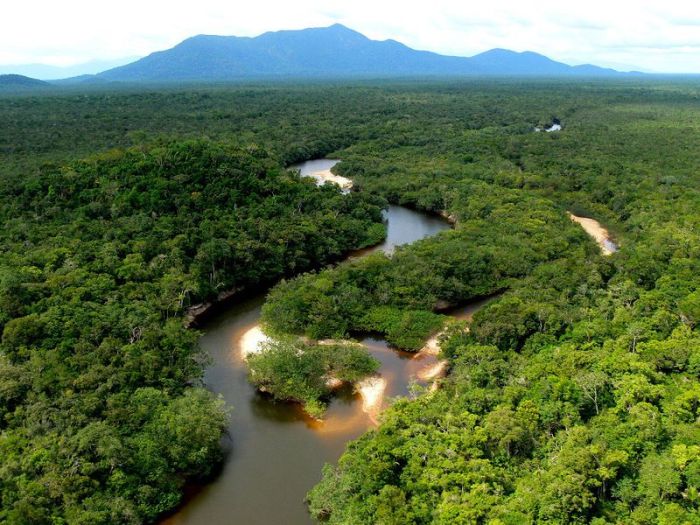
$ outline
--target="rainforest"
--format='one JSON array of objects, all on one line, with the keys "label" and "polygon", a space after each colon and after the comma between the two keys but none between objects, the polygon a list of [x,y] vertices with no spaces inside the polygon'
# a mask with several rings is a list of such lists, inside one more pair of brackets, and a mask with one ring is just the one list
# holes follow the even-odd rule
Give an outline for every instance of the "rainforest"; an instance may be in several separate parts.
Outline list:
[{"label": "rainforest", "polygon": [[[700,86],[692,78],[412,80],[131,87],[91,86],[0,94],[0,523],[22,524],[206,523],[215,489],[220,495],[216,506],[256,497],[289,518],[288,523],[513,525],[525,523],[700,524]],[[228,483],[244,459],[244,439],[272,439],[236,417],[248,410],[261,421],[274,416],[311,434],[330,427],[341,407],[369,403],[364,386],[392,380],[383,368],[391,358],[405,365],[422,359],[441,373],[407,375],[406,385],[387,391],[379,409],[358,423],[324,456],[322,439],[313,447],[323,465],[294,463],[300,444],[281,449],[279,460],[299,475],[291,512],[275,489],[251,495]],[[256,350],[240,359],[230,356],[240,337],[213,337],[222,316],[256,311],[240,330],[262,334]],[[252,405],[231,402],[217,374],[236,359]],[[314,181],[300,162],[332,158],[332,174],[350,180],[352,187]],[[391,242],[400,212],[420,214],[430,231],[414,232],[408,241]],[[234,521],[238,508],[232,503],[220,511]],[[284,467],[271,463],[261,479]],[[598,227],[599,242],[582,225]],[[239,523],[256,522],[241,510]],[[208,350],[214,343],[223,359]]]}]

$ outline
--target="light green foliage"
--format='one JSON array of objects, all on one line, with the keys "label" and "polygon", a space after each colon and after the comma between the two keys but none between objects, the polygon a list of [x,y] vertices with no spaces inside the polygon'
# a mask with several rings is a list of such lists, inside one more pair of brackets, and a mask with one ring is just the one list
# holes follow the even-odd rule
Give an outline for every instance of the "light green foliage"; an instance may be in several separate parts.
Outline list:
[{"label": "light green foliage", "polygon": [[369,355],[366,349],[359,345],[349,344],[308,344],[298,339],[288,337],[280,340],[272,340],[266,343],[261,352],[249,355],[248,360],[251,381],[262,391],[271,394],[274,398],[285,401],[296,401],[302,403],[306,411],[314,417],[322,418],[331,390],[327,383],[328,379],[337,379],[346,383],[353,383],[375,372],[380,364]]},{"label": "light green foliage", "polygon": [[360,322],[360,330],[383,333],[390,344],[402,349],[417,350],[423,347],[428,337],[437,332],[444,325],[444,318],[431,312],[416,310],[403,310],[387,306],[369,308]]}]

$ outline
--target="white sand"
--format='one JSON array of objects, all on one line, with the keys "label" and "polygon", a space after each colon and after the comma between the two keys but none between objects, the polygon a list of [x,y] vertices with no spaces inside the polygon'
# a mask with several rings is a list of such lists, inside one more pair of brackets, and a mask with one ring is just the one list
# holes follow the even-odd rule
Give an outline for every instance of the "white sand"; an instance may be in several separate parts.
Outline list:
[{"label": "white sand", "polygon": [[441,360],[435,361],[434,359],[440,352],[440,340],[446,330],[442,330],[427,340],[424,346],[413,358],[419,360],[429,358],[431,364],[426,365],[417,371],[416,376],[418,380],[426,382],[431,382],[430,391],[433,392],[437,387],[438,380],[446,375],[448,366],[448,360]]},{"label": "white sand", "polygon": [[[446,374],[448,363],[446,360],[440,360],[420,369],[416,375],[419,380],[427,382],[431,381],[435,382],[431,386],[431,392],[436,383],[435,380],[445,376]],[[421,350],[415,355],[414,359],[421,359],[425,357],[432,357],[437,356],[440,352],[440,339],[445,331],[441,331],[429,339]]]},{"label": "white sand", "polygon": [[[562,130],[562,126],[559,124],[552,124],[550,127],[544,128],[544,131],[548,133],[560,131]],[[541,132],[543,128],[537,127],[535,127],[534,130],[536,132]]]},{"label": "white sand", "polygon": [[442,360],[435,363],[427,366],[421,369],[417,374],[418,379],[425,381],[433,381],[436,379],[443,377],[446,373],[448,364],[446,360]]},{"label": "white sand", "polygon": [[331,173],[330,169],[312,173],[308,175],[317,180],[320,185],[326,182],[330,182],[336,184],[345,190],[349,190],[353,186],[353,182],[349,179],[341,176],[335,175]]},{"label": "white sand", "polygon": [[570,213],[569,214],[570,219],[579,224],[599,245],[603,255],[611,255],[615,250],[615,245],[611,239],[608,232],[599,222],[594,219],[576,216]]},{"label": "white sand", "polygon": [[259,353],[262,349],[264,343],[268,342],[270,339],[262,330],[260,325],[255,325],[245,332],[240,339],[240,350],[241,356],[245,359],[251,354]]},{"label": "white sand", "polygon": [[440,353],[439,339],[444,334],[443,330],[428,339],[423,348],[415,355],[426,355],[435,356]]},{"label": "white sand", "polygon": [[356,388],[362,399],[363,405],[362,410],[369,415],[372,421],[376,423],[376,417],[382,408],[384,397],[384,393],[387,387],[387,381],[383,378],[378,376],[374,376],[362,380],[356,384]]}]

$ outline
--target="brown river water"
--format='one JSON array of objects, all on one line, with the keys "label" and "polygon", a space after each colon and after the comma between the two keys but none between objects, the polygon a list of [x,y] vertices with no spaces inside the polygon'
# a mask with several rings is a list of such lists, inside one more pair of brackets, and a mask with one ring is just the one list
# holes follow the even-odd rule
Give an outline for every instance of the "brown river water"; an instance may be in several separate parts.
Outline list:
[{"label": "brown river water", "polygon": [[[207,323],[200,344],[213,360],[205,374],[205,382],[208,388],[222,396],[232,411],[225,443],[227,454],[219,475],[210,483],[191,491],[182,507],[161,523],[169,525],[207,525],[230,524],[253,525],[291,525],[312,523],[304,503],[305,494],[320,480],[322,466],[339,458],[347,442],[356,438],[374,425],[370,416],[362,410],[362,401],[350,388],[341,391],[332,401],[323,422],[312,420],[295,404],[276,402],[256,391],[247,380],[247,368],[240,351],[240,341],[243,334],[259,322],[264,296],[263,292],[257,296],[240,302]],[[391,349],[383,340],[367,338],[362,341],[381,363],[380,374],[387,382],[386,397],[408,396],[410,386],[421,368],[438,362],[434,356],[422,355],[417,358],[412,354]],[[438,218],[397,206],[390,206],[385,215],[388,222],[388,234],[385,243],[354,256],[378,250],[390,253],[397,246],[431,236],[450,228],[449,224]],[[333,161],[313,161],[297,166],[305,175],[332,167]],[[467,318],[484,303],[478,302],[450,313],[456,317]]]}]

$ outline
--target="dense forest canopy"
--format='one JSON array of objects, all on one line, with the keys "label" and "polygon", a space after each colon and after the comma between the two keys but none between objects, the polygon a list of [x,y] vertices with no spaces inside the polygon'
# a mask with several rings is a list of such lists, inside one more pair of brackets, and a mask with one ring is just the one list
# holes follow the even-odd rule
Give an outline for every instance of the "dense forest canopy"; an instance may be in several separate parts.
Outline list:
[{"label": "dense forest canopy", "polygon": [[[207,475],[216,459],[226,409],[198,384],[205,358],[197,352],[196,333],[184,329],[181,317],[186,306],[227,289],[288,278],[273,290],[265,307],[266,321],[276,330],[315,338],[347,336],[364,330],[380,331],[397,346],[413,349],[443,321],[436,307],[506,290],[476,316],[468,332],[454,329],[442,342],[451,371],[437,392],[398,402],[384,414],[381,425],[350,445],[337,466],[328,466],[308,502],[314,518],[332,523],[700,523],[700,176],[700,88],[693,81],[424,82],[217,87],[163,91],[100,91],[0,97],[2,260],[0,264],[0,519],[12,523],[134,523],[149,521],[178,502],[184,478]],[[453,217],[456,229],[403,248],[391,257],[380,255],[301,275],[381,237],[380,209],[387,201]],[[281,168],[292,162],[331,154],[342,159],[337,172],[354,180],[356,190],[346,196],[331,186],[318,188]],[[605,258],[566,212],[595,217],[613,232],[622,249]],[[564,127],[559,133],[534,133],[557,118]],[[324,350],[308,369],[337,361]],[[272,362],[267,375],[275,381],[281,368]]]},{"label": "dense forest canopy", "polygon": [[107,153],[63,166],[46,166],[2,193],[2,261],[0,271],[1,380],[0,398],[2,521],[21,523],[112,523],[149,521],[178,502],[185,478],[207,475],[218,460],[226,407],[198,384],[206,358],[197,348],[197,333],[185,328],[181,316],[188,306],[227,290],[255,287],[338,258],[346,251],[381,240],[381,200],[361,194],[345,195],[332,186],[320,187],[285,170],[262,150],[199,141],[176,142]]}]

